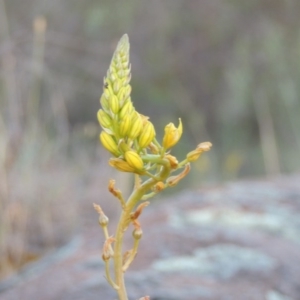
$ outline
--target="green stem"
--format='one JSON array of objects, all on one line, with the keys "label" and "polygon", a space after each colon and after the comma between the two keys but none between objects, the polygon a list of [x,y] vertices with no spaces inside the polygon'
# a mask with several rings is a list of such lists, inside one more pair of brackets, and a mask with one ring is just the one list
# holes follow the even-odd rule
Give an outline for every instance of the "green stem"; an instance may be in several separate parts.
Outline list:
[{"label": "green stem", "polygon": [[[117,291],[120,300],[128,300],[124,279],[123,264],[123,252],[122,250],[124,234],[127,226],[130,215],[136,205],[142,198],[145,193],[151,189],[151,187],[157,183],[157,180],[151,178],[146,181],[138,188],[134,190],[127,201],[125,209],[123,209],[120,218],[116,231],[115,239],[116,239],[114,247],[114,262],[115,280],[116,284],[119,288]],[[163,167],[158,177],[159,180],[165,180],[169,175],[171,170],[170,165]]]}]

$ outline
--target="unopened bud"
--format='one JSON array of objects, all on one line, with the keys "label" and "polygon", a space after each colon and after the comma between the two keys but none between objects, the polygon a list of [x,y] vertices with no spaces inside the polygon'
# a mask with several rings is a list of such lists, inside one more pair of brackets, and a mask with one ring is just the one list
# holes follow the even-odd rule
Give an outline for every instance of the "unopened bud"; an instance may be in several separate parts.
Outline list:
[{"label": "unopened bud", "polygon": [[111,111],[110,110],[109,107],[108,100],[105,96],[104,94],[103,94],[100,99],[100,103],[103,109],[107,112]]},{"label": "unopened bud", "polygon": [[119,102],[118,98],[114,95],[112,95],[109,101],[109,105],[111,110],[114,114],[117,114],[119,111]]},{"label": "unopened bud", "polygon": [[131,101],[129,100],[131,99],[127,99],[122,108],[120,112],[119,113],[119,119],[123,119],[125,115],[130,114],[131,114],[132,110],[133,110],[133,106]]},{"label": "unopened bud", "polygon": [[107,226],[109,222],[109,220],[107,216],[103,214],[100,214],[98,221],[100,226],[103,227]]},{"label": "unopened bud", "polygon": [[124,155],[125,159],[129,165],[135,169],[140,170],[142,170],[144,166],[143,160],[141,158],[136,152],[132,151],[126,151]]},{"label": "unopened bud", "polygon": [[97,114],[97,117],[99,122],[101,126],[105,128],[109,128],[111,126],[112,122],[111,118],[110,117],[107,113],[104,112],[104,110],[100,109]]},{"label": "unopened bud", "polygon": [[133,117],[132,124],[132,126],[128,134],[128,137],[133,140],[138,137],[141,132],[143,128],[142,120],[140,116],[137,112],[134,112],[131,116]]},{"label": "unopened bud", "polygon": [[147,121],[143,128],[143,129],[139,137],[138,143],[141,149],[142,148],[147,148],[150,143],[151,143],[155,136],[155,130],[153,125],[151,122]]},{"label": "unopened bud", "polygon": [[125,137],[128,133],[131,127],[131,116],[127,114],[123,118],[120,122],[119,128],[119,132],[121,137]]},{"label": "unopened bud", "polygon": [[125,172],[135,173],[136,170],[132,167],[125,161],[121,159],[117,158],[111,158],[109,161],[109,165],[115,168],[120,171]]},{"label": "unopened bud", "polygon": [[118,147],[113,137],[106,132],[104,131],[102,131],[100,135],[100,140],[105,149],[107,150],[115,156],[119,156],[120,154]]},{"label": "unopened bud", "polygon": [[134,238],[134,239],[138,240],[142,238],[143,232],[141,228],[137,229],[134,229],[133,233],[132,234]]}]

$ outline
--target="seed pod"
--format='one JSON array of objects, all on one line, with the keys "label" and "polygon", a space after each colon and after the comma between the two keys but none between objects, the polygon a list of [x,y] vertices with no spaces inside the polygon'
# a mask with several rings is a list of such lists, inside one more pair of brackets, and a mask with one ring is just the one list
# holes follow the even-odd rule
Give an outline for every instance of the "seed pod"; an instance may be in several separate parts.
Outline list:
[{"label": "seed pod", "polygon": [[100,135],[100,140],[105,149],[107,150],[115,156],[117,156],[116,157],[120,155],[117,144],[112,136],[107,133],[108,132],[102,131]]},{"label": "seed pod", "polygon": [[142,170],[144,166],[143,160],[141,158],[136,152],[132,151],[126,151],[124,155],[125,159],[130,166],[137,170]]},{"label": "seed pod", "polygon": [[155,136],[156,135],[155,130],[153,124],[149,121],[147,121],[147,122],[143,128],[143,129],[139,137],[138,143],[141,149],[142,148],[146,148],[151,143]]}]

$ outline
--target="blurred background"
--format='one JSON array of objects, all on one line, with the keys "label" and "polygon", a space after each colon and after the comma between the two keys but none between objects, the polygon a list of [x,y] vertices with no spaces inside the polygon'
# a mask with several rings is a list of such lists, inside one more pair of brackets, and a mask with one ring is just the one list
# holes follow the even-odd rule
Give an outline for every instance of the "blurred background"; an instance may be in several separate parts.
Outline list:
[{"label": "blurred background", "polygon": [[66,242],[78,228],[81,221],[77,211],[92,210],[91,203],[96,199],[106,197],[106,185],[110,177],[116,177],[120,188],[126,190],[131,180],[114,173],[107,165],[108,155],[102,151],[98,141],[99,127],[96,118],[104,77],[119,38],[125,33],[129,35],[131,46],[133,101],[138,111],[149,116],[156,125],[158,137],[162,137],[164,126],[171,121],[177,124],[179,116],[183,120],[184,134],[174,153],[179,156],[195,148],[199,142],[210,141],[214,144],[213,150],[194,165],[193,174],[179,188],[193,187],[230,180],[294,173],[300,170],[300,83],[300,2],[296,0],[257,0],[247,1],[225,0],[129,0],[125,2],[106,0],[51,0],[0,0],[0,272],[0,279],[6,277],[29,261],[34,261],[46,252]]}]

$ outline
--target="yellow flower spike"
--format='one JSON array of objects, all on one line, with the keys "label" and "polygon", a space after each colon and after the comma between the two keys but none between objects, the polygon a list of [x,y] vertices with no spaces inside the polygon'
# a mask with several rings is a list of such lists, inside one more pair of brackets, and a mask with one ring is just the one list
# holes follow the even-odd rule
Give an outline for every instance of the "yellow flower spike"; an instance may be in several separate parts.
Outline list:
[{"label": "yellow flower spike", "polygon": [[148,147],[150,143],[151,143],[155,136],[156,135],[155,130],[153,124],[149,121],[147,121],[143,128],[143,129],[139,137],[138,142],[140,148],[144,148]]},{"label": "yellow flower spike", "polygon": [[179,174],[178,175],[169,177],[166,181],[169,186],[172,187],[178,184],[178,182],[184,178],[190,171],[191,168],[189,163],[185,165],[185,169]]},{"label": "yellow flower spike", "polygon": [[143,125],[141,116],[135,110],[131,115],[132,119],[133,118],[132,122],[132,126],[128,134],[128,137],[133,140],[138,137],[141,132],[143,128]]},{"label": "yellow flower spike", "polygon": [[163,140],[163,147],[166,149],[168,149],[172,147],[178,142],[181,137],[182,133],[182,123],[180,118],[179,121],[179,125],[177,129],[172,122],[165,126],[165,134]]},{"label": "yellow flower spike", "polygon": [[128,114],[124,116],[121,120],[119,126],[119,133],[121,137],[125,137],[128,133],[130,129],[132,122],[131,124],[131,119],[130,114],[129,116]]},{"label": "yellow flower spike", "polygon": [[196,149],[188,153],[186,157],[189,162],[193,162],[197,160],[203,152],[206,152],[210,150],[212,146],[213,145],[209,142],[203,142],[198,145]]},{"label": "yellow flower spike", "polygon": [[120,153],[117,145],[113,137],[106,132],[104,131],[103,130],[100,134],[100,140],[105,149],[107,150],[115,156],[118,156],[122,153]]},{"label": "yellow flower spike", "polygon": [[127,163],[127,162],[122,159],[116,158],[111,158],[109,161],[109,165],[115,168],[120,171],[125,172],[135,173],[137,171],[132,167]]},{"label": "yellow flower spike", "polygon": [[119,102],[118,98],[114,95],[112,95],[109,101],[109,105],[111,110],[114,114],[118,114],[119,110]]},{"label": "yellow flower spike", "polygon": [[112,125],[112,121],[110,117],[107,113],[104,112],[104,110],[100,109],[97,114],[97,118],[100,124],[103,128],[108,128]]},{"label": "yellow flower spike", "polygon": [[126,151],[124,155],[125,159],[130,166],[137,170],[142,170],[144,166],[143,160],[141,158],[136,152],[132,151]]},{"label": "yellow flower spike", "polygon": [[169,154],[164,157],[167,158],[169,160],[171,168],[174,169],[176,169],[178,166],[178,161],[176,157]]}]

